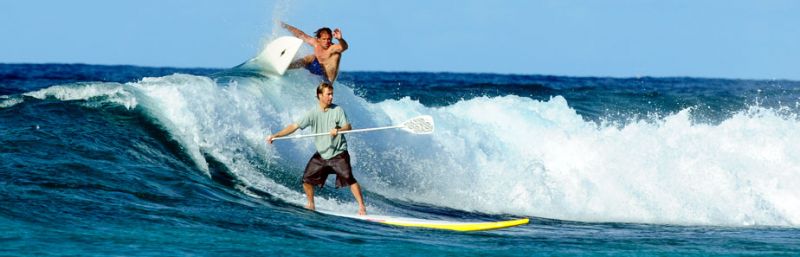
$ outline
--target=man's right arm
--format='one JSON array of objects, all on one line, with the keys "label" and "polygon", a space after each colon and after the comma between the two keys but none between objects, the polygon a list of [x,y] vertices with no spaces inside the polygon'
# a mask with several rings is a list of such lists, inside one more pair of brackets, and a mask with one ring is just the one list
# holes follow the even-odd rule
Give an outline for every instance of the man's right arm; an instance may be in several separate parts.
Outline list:
[{"label": "man's right arm", "polygon": [[300,38],[301,39],[307,43],[313,46],[315,46],[316,42],[316,40],[295,27],[292,26],[283,22],[281,22],[281,26],[288,30],[289,31],[296,37]]},{"label": "man's right arm", "polygon": [[270,144],[272,144],[273,140],[276,138],[282,137],[291,134],[296,131],[299,127],[299,125],[293,123],[293,124],[288,125],[287,127],[280,131],[272,135],[267,136],[266,141]]}]

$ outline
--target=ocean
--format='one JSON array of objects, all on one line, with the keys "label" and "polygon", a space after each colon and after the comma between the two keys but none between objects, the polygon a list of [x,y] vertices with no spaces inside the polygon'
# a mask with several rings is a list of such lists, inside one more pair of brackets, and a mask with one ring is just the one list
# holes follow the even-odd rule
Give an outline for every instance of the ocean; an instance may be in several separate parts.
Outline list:
[{"label": "ocean", "polygon": [[[399,130],[347,134],[355,175],[363,189],[369,214],[464,221],[485,221],[529,217],[527,225],[492,231],[462,232],[390,226],[306,211],[301,183],[302,169],[314,151],[313,140],[284,140],[268,146],[263,138],[293,122],[317,104],[314,91],[319,79],[304,70],[291,70],[281,78],[241,69],[193,69],[71,64],[0,64],[0,231],[0,256],[522,256],[587,255],[622,256],[799,255],[800,247],[800,82],[785,80],[755,80],[678,77],[662,78],[646,77],[624,78],[505,74],[403,72],[342,72],[335,86],[334,103],[342,106],[355,129],[395,125],[418,115],[432,115],[437,130],[431,135],[416,135]],[[349,189],[335,189],[332,178],[317,194],[317,208],[342,212],[358,211]]]}]

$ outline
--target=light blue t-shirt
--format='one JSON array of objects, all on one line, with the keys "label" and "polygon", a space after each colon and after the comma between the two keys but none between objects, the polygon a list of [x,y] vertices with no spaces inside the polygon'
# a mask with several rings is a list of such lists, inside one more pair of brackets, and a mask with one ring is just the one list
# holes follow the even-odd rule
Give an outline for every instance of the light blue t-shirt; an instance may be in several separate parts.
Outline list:
[{"label": "light blue t-shirt", "polygon": [[[334,127],[343,127],[349,123],[343,109],[337,105],[331,104],[327,111],[323,111],[317,106],[296,122],[300,129],[304,129],[309,126],[313,127],[311,133],[329,133]],[[315,146],[321,157],[327,160],[347,150],[347,143],[344,135],[338,135],[335,137],[327,136],[319,136],[315,137]]]}]

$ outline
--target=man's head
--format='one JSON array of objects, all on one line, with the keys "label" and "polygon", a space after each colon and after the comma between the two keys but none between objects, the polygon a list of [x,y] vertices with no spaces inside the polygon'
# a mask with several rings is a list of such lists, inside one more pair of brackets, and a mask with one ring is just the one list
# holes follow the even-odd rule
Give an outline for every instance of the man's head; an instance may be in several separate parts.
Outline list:
[{"label": "man's head", "polygon": [[324,27],[319,29],[314,33],[318,42],[322,47],[326,49],[332,45],[332,31],[329,27]]},{"label": "man's head", "polygon": [[327,82],[322,82],[317,88],[316,93],[321,105],[323,105],[323,107],[327,107],[331,105],[332,104],[333,94],[333,85]]}]

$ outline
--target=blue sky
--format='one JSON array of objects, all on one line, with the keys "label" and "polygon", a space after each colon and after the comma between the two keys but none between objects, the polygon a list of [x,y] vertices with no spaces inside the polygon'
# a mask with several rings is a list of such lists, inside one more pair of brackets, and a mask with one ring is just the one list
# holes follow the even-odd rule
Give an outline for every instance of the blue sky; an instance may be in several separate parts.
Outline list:
[{"label": "blue sky", "polygon": [[317,1],[307,0],[285,1],[250,0],[218,1],[194,0],[50,0],[2,0],[0,4],[0,63],[75,63],[186,67],[232,67],[254,56],[266,40],[278,34],[288,34],[275,26],[275,20],[283,20],[309,33],[321,26],[339,27],[350,46],[341,63],[344,71],[436,71],[624,77],[647,76],[679,76],[800,80],[800,1],[789,0],[739,1],[697,1],[685,0],[663,1],[638,0],[580,1],[477,1],[473,0],[451,1]]}]

